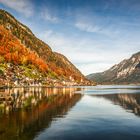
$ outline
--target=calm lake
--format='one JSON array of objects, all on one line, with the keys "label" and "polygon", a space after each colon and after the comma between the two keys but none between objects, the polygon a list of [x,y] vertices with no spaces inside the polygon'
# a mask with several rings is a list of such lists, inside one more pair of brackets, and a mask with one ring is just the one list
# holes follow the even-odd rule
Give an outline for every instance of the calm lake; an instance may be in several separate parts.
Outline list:
[{"label": "calm lake", "polygon": [[84,87],[62,88],[27,88],[1,89],[0,92],[0,140],[94,140],[125,140],[140,140],[140,86],[126,86],[106,86]]}]

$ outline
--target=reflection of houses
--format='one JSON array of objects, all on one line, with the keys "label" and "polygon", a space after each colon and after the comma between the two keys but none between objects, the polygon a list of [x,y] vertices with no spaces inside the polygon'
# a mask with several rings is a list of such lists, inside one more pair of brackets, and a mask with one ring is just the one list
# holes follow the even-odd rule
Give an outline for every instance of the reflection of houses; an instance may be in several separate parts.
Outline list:
[{"label": "reflection of houses", "polygon": [[[33,139],[37,132],[38,132],[43,129],[48,127],[54,118],[62,116],[66,114],[71,107],[75,105],[75,103],[79,101],[81,97],[81,94],[74,94],[74,91],[78,90],[77,89],[71,88],[35,88],[31,87],[33,88],[17,88],[3,91],[0,94],[3,98],[7,97],[3,95],[8,95],[13,97],[12,98],[13,104],[9,105],[10,108],[9,111],[1,111],[0,116],[0,130],[5,133],[3,133],[3,139],[5,140],[9,140],[11,135],[12,137],[13,135],[13,139],[19,139],[20,137],[20,140],[25,139]],[[7,113],[8,117],[5,117],[5,113]]]},{"label": "reflection of houses", "polygon": [[76,88],[47,88],[33,87],[31,88],[20,88],[6,89],[1,92],[0,93],[0,110],[6,110],[10,111],[11,110],[20,108],[29,107],[36,105],[41,100],[50,96],[56,95],[59,94],[74,94],[74,90],[75,92]]}]

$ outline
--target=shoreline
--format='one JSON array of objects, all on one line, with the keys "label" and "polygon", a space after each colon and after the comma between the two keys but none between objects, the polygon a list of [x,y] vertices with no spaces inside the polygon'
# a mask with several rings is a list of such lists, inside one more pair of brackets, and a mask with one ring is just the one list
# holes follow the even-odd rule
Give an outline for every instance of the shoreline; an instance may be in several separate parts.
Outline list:
[{"label": "shoreline", "polygon": [[64,86],[44,86],[46,85],[42,86],[44,85],[40,86],[36,86],[38,85],[33,86],[29,85],[31,86],[0,86],[0,89],[6,89],[11,88],[9,89],[14,88],[67,88],[76,87],[89,86],[98,86],[96,85],[72,85],[68,86],[70,85]]},{"label": "shoreline", "polygon": [[56,86],[51,86],[47,85],[49,86],[45,85],[34,85],[24,86],[26,85],[22,86],[24,85],[20,86],[9,86],[3,85],[5,86],[0,86],[0,89],[6,89],[10,88],[8,89],[15,88],[64,88],[79,87],[89,87],[93,86],[91,87],[100,86],[110,86],[108,85],[117,86],[126,86],[124,85],[129,86],[140,86],[140,82],[139,84],[133,84],[135,83],[131,84],[104,84],[90,85],[70,85]]}]

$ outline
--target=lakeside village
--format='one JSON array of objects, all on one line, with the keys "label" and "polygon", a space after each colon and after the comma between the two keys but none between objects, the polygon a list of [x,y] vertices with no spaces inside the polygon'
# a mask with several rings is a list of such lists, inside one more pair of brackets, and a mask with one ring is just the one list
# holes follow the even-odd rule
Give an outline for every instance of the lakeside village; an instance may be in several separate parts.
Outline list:
[{"label": "lakeside village", "polygon": [[[68,80],[52,78],[48,77],[44,77],[41,75],[40,75],[35,78],[30,77],[25,74],[25,69],[22,69],[17,66],[11,64],[7,64],[7,68],[8,67],[3,73],[1,68],[0,71],[0,88],[18,87],[28,87],[32,86],[45,87],[54,87],[71,86],[76,86],[87,85],[91,85],[91,82],[89,81],[84,82],[82,78],[81,77],[81,81],[79,83],[75,81],[70,75]],[[30,71],[33,75],[37,75],[39,74],[35,71],[34,70]]]}]

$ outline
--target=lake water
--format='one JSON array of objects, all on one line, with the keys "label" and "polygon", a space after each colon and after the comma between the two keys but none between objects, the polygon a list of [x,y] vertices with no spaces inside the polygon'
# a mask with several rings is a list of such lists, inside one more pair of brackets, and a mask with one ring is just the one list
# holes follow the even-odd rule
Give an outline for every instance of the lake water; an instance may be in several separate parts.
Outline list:
[{"label": "lake water", "polygon": [[12,89],[0,90],[0,140],[94,140],[105,140],[103,139],[112,140],[140,140],[140,86],[127,86],[98,86],[92,87],[58,88],[18,88]]}]

